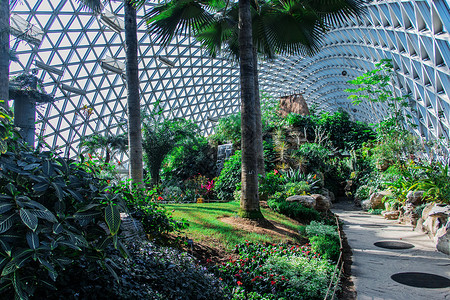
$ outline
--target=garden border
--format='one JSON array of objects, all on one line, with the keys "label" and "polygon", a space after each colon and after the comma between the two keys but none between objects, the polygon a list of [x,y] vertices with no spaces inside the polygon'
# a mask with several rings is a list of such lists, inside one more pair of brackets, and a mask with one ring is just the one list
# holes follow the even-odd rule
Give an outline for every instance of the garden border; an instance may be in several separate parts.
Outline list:
[{"label": "garden border", "polygon": [[328,287],[326,295],[325,294],[324,300],[327,300],[332,288],[332,287],[335,277],[337,271],[339,268],[339,272],[337,276],[336,284],[334,285],[333,292],[330,299],[334,299],[334,298],[337,288],[339,285],[340,280],[344,265],[343,256],[343,246],[341,234],[341,230],[339,224],[339,220],[338,216],[334,215],[336,221],[337,227],[340,246],[339,253],[340,251],[339,257],[333,272],[332,278]]}]

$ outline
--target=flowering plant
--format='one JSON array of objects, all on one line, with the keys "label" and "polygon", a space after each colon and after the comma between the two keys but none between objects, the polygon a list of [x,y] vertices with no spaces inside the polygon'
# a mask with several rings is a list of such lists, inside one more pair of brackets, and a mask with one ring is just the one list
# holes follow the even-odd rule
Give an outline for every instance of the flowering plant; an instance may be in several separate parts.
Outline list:
[{"label": "flowering plant", "polygon": [[[239,254],[239,259],[230,258],[227,262],[211,268],[218,278],[223,281],[227,290],[234,295],[236,299],[247,299],[250,294],[253,296],[258,295],[267,299],[316,299],[322,299],[330,282],[333,266],[330,261],[322,258],[319,254],[312,251],[310,245],[269,244],[265,245],[246,242],[236,246],[235,252]],[[290,271],[291,267],[294,271]]]}]

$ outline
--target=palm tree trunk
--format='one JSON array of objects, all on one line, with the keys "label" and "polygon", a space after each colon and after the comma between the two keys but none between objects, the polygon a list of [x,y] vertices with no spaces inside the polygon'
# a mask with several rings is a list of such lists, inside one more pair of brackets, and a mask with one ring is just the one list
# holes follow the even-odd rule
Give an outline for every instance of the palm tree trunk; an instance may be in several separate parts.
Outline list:
[{"label": "palm tree trunk", "polygon": [[240,70],[241,96],[241,132],[242,136],[241,141],[242,155],[241,186],[242,190],[239,215],[245,218],[258,219],[263,217],[260,211],[258,191],[258,170],[256,154],[257,146],[255,104],[254,68],[252,34],[252,20],[250,10],[250,0],[239,0],[239,24]]},{"label": "palm tree trunk", "polygon": [[125,37],[126,59],[127,93],[128,123],[129,158],[129,171],[132,183],[141,187],[143,186],[143,165],[141,125],[140,110],[139,87],[138,69],[137,46],[137,30],[136,11],[130,0],[124,0],[125,16]]},{"label": "palm tree trunk", "polygon": [[0,100],[3,100],[5,102],[0,103],[3,107],[8,108],[9,92],[9,53],[9,45],[10,47],[9,38],[10,29],[9,22],[9,15],[10,13],[9,0],[0,0]]},{"label": "palm tree trunk", "polygon": [[254,75],[255,97],[255,106],[256,128],[256,139],[257,145],[256,143],[258,173],[264,177],[265,177],[264,155],[263,148],[262,124],[262,117],[260,99],[259,83],[258,68],[258,59],[257,54],[256,47],[253,47],[253,53]]}]

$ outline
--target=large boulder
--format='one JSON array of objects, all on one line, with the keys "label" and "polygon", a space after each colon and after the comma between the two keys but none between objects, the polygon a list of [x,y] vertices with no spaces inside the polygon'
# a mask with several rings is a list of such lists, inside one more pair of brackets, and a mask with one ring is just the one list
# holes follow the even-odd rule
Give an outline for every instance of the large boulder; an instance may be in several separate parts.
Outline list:
[{"label": "large boulder", "polygon": [[438,204],[432,203],[434,204],[427,205],[424,209],[422,216],[423,221],[424,219],[423,225],[423,229],[431,238],[435,237],[439,229],[447,224],[449,218],[450,212],[450,205],[446,205]]},{"label": "large boulder", "polygon": [[[389,191],[379,191],[381,192],[376,192],[371,195],[368,203],[365,203],[365,206],[370,208],[368,209],[375,209],[384,208],[383,202],[382,201],[385,196],[391,195],[391,192]],[[363,201],[362,206],[365,201]]]},{"label": "large boulder", "polygon": [[335,201],[335,197],[334,193],[329,190],[325,188],[322,189],[322,194],[329,199],[330,199],[331,203],[334,203]]},{"label": "large boulder", "polygon": [[444,226],[437,230],[435,237],[436,247],[438,251],[445,253],[445,254],[450,255],[450,220],[448,220],[445,226]]},{"label": "large boulder", "polygon": [[314,198],[316,202],[314,208],[315,209],[318,211],[324,211],[322,212],[328,211],[331,207],[331,200],[327,197],[323,195],[319,194],[313,194],[310,196]]},{"label": "large boulder", "polygon": [[424,196],[425,192],[423,191],[409,191],[406,197],[406,203],[411,203],[411,204],[416,206],[422,204],[424,199]]},{"label": "large boulder", "polygon": [[306,207],[310,208],[314,208],[316,205],[316,201],[313,197],[305,195],[295,195],[287,198],[286,201],[291,202],[296,202]]},{"label": "large boulder", "polygon": [[400,212],[399,210],[394,210],[396,211],[383,211],[382,214],[385,219],[392,220],[397,220],[399,218]]},{"label": "large boulder", "polygon": [[401,208],[402,212],[400,218],[402,223],[403,222],[406,224],[411,225],[415,227],[420,217],[417,213],[416,210],[416,206],[415,206],[411,203],[405,203],[405,205]]}]

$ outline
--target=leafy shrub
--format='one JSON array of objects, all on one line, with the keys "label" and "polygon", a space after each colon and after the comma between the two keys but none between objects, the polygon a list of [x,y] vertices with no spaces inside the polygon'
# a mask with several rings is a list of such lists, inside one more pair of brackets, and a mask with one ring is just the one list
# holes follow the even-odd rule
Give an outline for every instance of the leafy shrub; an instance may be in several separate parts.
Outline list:
[{"label": "leafy shrub", "polygon": [[331,274],[333,267],[327,260],[323,259],[308,246],[289,245],[283,244],[261,245],[247,242],[236,246],[236,251],[239,255],[239,259],[231,259],[227,262],[212,268],[218,278],[219,276],[225,285],[225,290],[230,292],[234,299],[323,299],[331,279]]},{"label": "leafy shrub", "polygon": [[59,277],[56,283],[59,292],[47,289],[41,289],[37,291],[36,298],[53,300],[62,299],[151,299],[159,300],[172,299],[226,299],[219,280],[203,268],[198,267],[193,259],[186,253],[182,253],[172,249],[158,246],[150,243],[137,243],[127,244],[130,256],[126,259],[115,255],[111,257],[117,274],[116,278],[99,267],[93,267],[82,260],[77,261],[78,265],[69,267],[66,272]]},{"label": "leafy shrub", "polygon": [[278,170],[274,170],[270,172],[267,172],[265,177],[260,177],[260,180],[259,191],[261,194],[269,196],[281,191],[284,181],[284,179],[280,172],[276,171]]},{"label": "leafy shrub", "polygon": [[300,221],[305,221],[318,220],[322,219],[320,213],[313,209],[305,207],[299,203],[286,201],[286,195],[283,193],[276,193],[273,198],[269,199],[267,203],[269,207],[273,210],[290,217]]},{"label": "leafy shrub", "polygon": [[239,149],[241,142],[241,116],[240,111],[239,113],[233,114],[219,119],[215,128],[215,133],[208,138],[214,143],[217,144],[232,143],[235,149]]},{"label": "leafy shrub", "polygon": [[284,191],[289,198],[289,196],[298,195],[303,195],[309,193],[311,190],[311,186],[305,181],[301,181],[297,182],[291,182],[287,183],[283,186],[284,190]]},{"label": "leafy shrub", "polygon": [[225,160],[224,166],[215,184],[214,189],[219,199],[226,201],[233,199],[233,194],[236,189],[236,185],[240,183],[241,179],[241,151],[236,151],[236,153],[230,157],[226,162]]},{"label": "leafy shrub", "polygon": [[336,226],[328,225],[324,225],[323,223],[315,221],[310,221],[312,222],[308,225],[307,225],[305,229],[306,233],[309,237],[317,236],[318,235],[327,235],[333,237],[338,237],[338,233],[336,229]]},{"label": "leafy shrub", "polygon": [[[105,248],[113,244],[125,254],[125,249],[118,238],[120,225],[121,195],[110,192],[105,181],[97,178],[91,173],[87,172],[73,161],[60,158],[49,152],[37,153],[26,152],[17,142],[13,148],[18,152],[7,152],[0,156],[0,269],[2,269],[0,284],[5,296],[13,294],[20,298],[25,299],[32,295],[38,286],[52,287],[60,272],[74,261],[84,257],[92,263],[104,263],[106,257]],[[109,233],[104,229],[105,220]]]},{"label": "leafy shrub", "polygon": [[328,149],[318,144],[311,143],[307,143],[300,146],[297,152],[296,151],[296,156],[302,157],[306,159],[306,164],[305,162],[306,169],[304,173],[312,173],[321,172],[325,171],[326,167],[326,163],[331,153]]},{"label": "leafy shrub", "polygon": [[208,143],[205,137],[195,136],[192,140],[187,140],[177,147],[172,150],[164,160],[162,171],[162,177],[163,181],[182,182],[199,174],[201,174],[209,178],[212,178],[216,176],[216,165],[214,159],[214,150]]},{"label": "leafy shrub", "polygon": [[184,220],[180,221],[175,220],[167,210],[153,201],[155,194],[151,193],[144,195],[141,191],[134,189],[130,191],[126,185],[119,185],[114,187],[115,193],[123,194],[127,202],[127,206],[132,216],[141,222],[145,232],[152,237],[157,239],[161,238],[164,234],[175,231],[178,232],[188,227],[188,223]]},{"label": "leafy shrub", "polygon": [[328,259],[335,261],[339,260],[340,248],[339,241],[338,237],[334,237],[329,235],[318,235],[310,238],[311,246],[311,250],[321,254],[323,258]]}]

